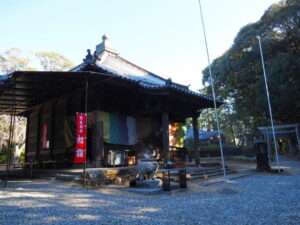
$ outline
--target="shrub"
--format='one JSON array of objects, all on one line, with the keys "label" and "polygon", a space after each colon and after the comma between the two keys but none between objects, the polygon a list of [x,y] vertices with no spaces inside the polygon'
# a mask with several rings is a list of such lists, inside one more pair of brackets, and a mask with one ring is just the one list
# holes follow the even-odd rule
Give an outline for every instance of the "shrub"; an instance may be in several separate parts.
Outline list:
[{"label": "shrub", "polygon": [[25,146],[22,150],[22,151],[19,158],[18,162],[22,164],[23,163],[25,162]]},{"label": "shrub", "polygon": [[[223,145],[223,152],[224,156],[254,156],[255,154],[254,148],[250,146],[239,146]],[[220,149],[219,145],[208,145],[206,146],[200,146],[200,157],[219,157],[221,156]],[[194,157],[194,152],[193,150],[189,150],[188,153],[189,157]]]},{"label": "shrub", "polygon": [[12,151],[11,152],[11,160],[13,160],[13,157],[15,152],[15,148],[17,144],[18,143],[13,143],[13,144],[10,150],[9,149],[9,147],[7,146],[2,147],[2,149],[0,151],[0,164],[3,164],[7,162],[7,155],[8,151]]}]

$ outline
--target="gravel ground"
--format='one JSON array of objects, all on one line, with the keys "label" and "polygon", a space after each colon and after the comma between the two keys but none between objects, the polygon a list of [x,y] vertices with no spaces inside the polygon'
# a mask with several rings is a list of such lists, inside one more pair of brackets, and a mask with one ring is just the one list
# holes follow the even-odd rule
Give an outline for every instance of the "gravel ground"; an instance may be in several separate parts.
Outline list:
[{"label": "gravel ground", "polygon": [[0,223],[9,225],[18,224],[129,224],[228,224],[273,224],[300,224],[300,162],[289,160],[285,158],[282,163],[286,168],[284,173],[280,174],[255,173],[254,175],[240,179],[203,187],[200,182],[190,182],[188,191],[174,191],[170,194],[166,193],[148,196],[131,193],[112,188],[84,189],[67,183],[46,180],[20,181],[10,182],[8,188],[0,190]]}]

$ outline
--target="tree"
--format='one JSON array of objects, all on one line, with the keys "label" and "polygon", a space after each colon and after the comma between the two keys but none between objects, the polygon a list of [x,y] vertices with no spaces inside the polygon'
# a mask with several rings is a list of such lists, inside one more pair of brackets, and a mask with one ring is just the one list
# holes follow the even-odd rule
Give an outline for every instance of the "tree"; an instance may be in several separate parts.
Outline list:
[{"label": "tree", "polygon": [[40,61],[41,66],[42,66],[45,71],[65,71],[70,69],[74,67],[74,64],[68,59],[62,55],[58,53],[50,52],[37,52],[36,55]]},{"label": "tree", "polygon": [[[230,104],[232,109],[229,113],[233,120],[233,128],[238,120],[243,123],[239,125],[244,127],[244,132],[254,131],[257,126],[265,125],[269,124],[269,118],[267,100],[266,96],[258,42],[256,36],[258,35],[262,38],[262,42],[267,73],[274,118],[277,124],[282,123],[294,123],[300,121],[300,78],[299,74],[300,68],[300,4],[298,0],[284,0],[269,7],[259,21],[255,23],[249,24],[242,28],[237,35],[231,48],[225,52],[222,56],[214,60],[211,65],[215,82],[216,90],[217,95],[222,96]],[[207,83],[209,76],[207,67],[203,72],[203,83]],[[209,84],[206,91],[210,92]]]},{"label": "tree", "polygon": [[[0,55],[0,74],[8,74],[13,72],[17,70],[32,71],[37,69],[30,64],[36,56],[37,57],[44,70],[57,71],[63,71],[71,69],[74,66],[72,62],[61,54],[49,52],[41,52],[34,54],[30,52],[26,52],[16,48],[13,48],[6,51]],[[8,132],[9,134],[10,120],[10,116],[6,115],[0,115],[0,162],[5,159],[5,155],[2,150],[3,150],[3,146],[7,145],[9,137]],[[24,142],[25,138],[26,123],[26,119],[21,117],[16,117],[15,130],[14,137],[14,141],[19,144]]]},{"label": "tree", "polygon": [[31,61],[25,54],[23,51],[17,48],[11,48],[0,55],[0,70],[1,74],[7,74],[17,70],[28,70],[28,66]]}]

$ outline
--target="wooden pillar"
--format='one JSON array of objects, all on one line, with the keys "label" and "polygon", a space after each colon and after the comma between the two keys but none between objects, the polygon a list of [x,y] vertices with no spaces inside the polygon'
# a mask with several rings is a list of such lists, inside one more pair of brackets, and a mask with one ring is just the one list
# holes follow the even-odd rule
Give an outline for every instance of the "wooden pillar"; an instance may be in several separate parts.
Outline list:
[{"label": "wooden pillar", "polygon": [[199,154],[200,146],[199,134],[198,123],[198,115],[197,117],[196,115],[192,117],[193,130],[194,140],[195,159],[196,166],[200,166],[200,152]]},{"label": "wooden pillar", "polygon": [[26,130],[25,145],[25,160],[24,160],[26,164],[28,162],[28,158],[27,155],[29,146],[28,142],[29,144],[29,134],[30,120],[30,116],[27,116]]},{"label": "wooden pillar", "polygon": [[100,146],[99,151],[100,149],[100,154],[99,154],[101,162],[101,166],[104,166],[105,164],[105,157],[104,153],[105,155],[104,142],[104,122],[102,121],[100,121],[100,139],[99,137]]},{"label": "wooden pillar", "polygon": [[97,113],[96,116],[95,121],[98,121],[92,126],[91,131],[91,159],[92,157],[93,166],[98,167],[99,167],[103,166],[102,162],[104,158],[103,156],[104,152],[103,133],[103,121],[100,121],[100,118],[98,118],[99,113]]},{"label": "wooden pillar", "polygon": [[163,136],[163,149],[164,161],[165,163],[169,161],[170,159],[169,150],[170,152],[169,137],[169,116],[167,112],[163,112],[162,116],[162,120]]},{"label": "wooden pillar", "polygon": [[37,131],[36,148],[36,161],[39,161],[39,157],[41,149],[41,135],[42,125],[41,127],[42,113],[43,107],[42,107],[38,109],[37,126]]},{"label": "wooden pillar", "polygon": [[54,160],[53,154],[54,148],[54,143],[55,127],[55,112],[56,114],[55,107],[58,100],[57,100],[53,102],[51,110],[51,125],[50,142],[50,160]]}]

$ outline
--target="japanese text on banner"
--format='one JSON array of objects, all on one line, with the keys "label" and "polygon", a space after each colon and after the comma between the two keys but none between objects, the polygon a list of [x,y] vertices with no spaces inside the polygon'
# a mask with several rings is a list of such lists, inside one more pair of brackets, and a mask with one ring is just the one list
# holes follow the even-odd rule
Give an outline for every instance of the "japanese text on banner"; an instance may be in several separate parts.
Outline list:
[{"label": "japanese text on banner", "polygon": [[77,129],[76,136],[76,148],[75,152],[74,163],[85,163],[86,161],[86,144],[87,126],[87,115],[83,113],[77,113],[76,125]]}]

